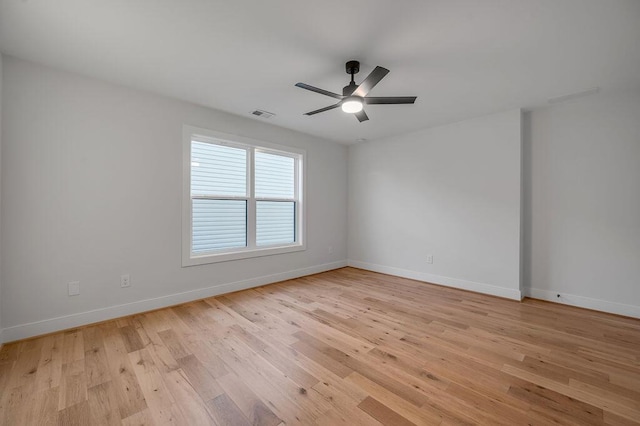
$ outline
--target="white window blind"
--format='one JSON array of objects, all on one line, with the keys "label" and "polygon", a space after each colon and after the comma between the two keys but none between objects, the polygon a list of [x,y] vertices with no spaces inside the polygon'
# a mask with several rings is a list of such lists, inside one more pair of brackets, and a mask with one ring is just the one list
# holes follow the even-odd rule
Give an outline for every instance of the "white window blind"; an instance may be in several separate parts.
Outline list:
[{"label": "white window blind", "polygon": [[257,231],[256,242],[258,246],[288,243],[293,243],[295,240],[295,202],[269,201],[257,201]]},{"label": "white window blind", "polygon": [[[191,147],[191,185],[192,207],[192,252],[197,254],[220,250],[247,246],[247,150],[238,148],[202,142],[193,141]],[[232,199],[231,197],[242,197],[245,199]]]},{"label": "white window blind", "polygon": [[247,225],[247,202],[243,200],[193,199],[192,249],[193,253],[200,253],[223,249],[238,247],[246,247],[247,243],[246,237]]},{"label": "white window blind", "polygon": [[293,243],[295,239],[295,163],[294,158],[256,150],[255,157],[255,190],[257,202],[256,211],[256,221],[257,225],[256,242],[258,246]]},{"label": "white window blind", "polygon": [[[189,253],[186,264],[207,263],[201,260],[206,257],[219,257],[215,261],[260,255],[303,249],[301,229],[302,195],[301,175],[303,154],[265,147],[219,140],[212,138],[190,135],[189,142]],[[195,263],[189,261],[194,258],[200,259]]]},{"label": "white window blind", "polygon": [[295,177],[294,158],[290,157],[257,151],[255,155],[255,162],[256,198],[265,197],[289,199],[293,199],[295,195],[295,187],[294,183]]},{"label": "white window blind", "polygon": [[238,148],[201,142],[193,141],[191,148],[191,196],[247,196],[247,150]]}]

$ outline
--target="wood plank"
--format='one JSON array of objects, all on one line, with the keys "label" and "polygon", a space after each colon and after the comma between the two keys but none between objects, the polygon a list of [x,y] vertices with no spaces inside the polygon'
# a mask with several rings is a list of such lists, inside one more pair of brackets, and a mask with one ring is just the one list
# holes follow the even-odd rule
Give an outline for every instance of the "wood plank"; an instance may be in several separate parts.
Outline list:
[{"label": "wood plank", "polygon": [[156,424],[153,420],[149,409],[145,409],[126,418],[122,420],[122,426],[152,426]]},{"label": "wood plank", "polygon": [[224,393],[206,402],[209,409],[209,411],[216,423],[220,425],[239,426],[251,426],[248,420],[238,407],[227,395]]},{"label": "wood plank", "polygon": [[180,369],[169,372],[165,377],[165,383],[172,396],[175,400],[187,424],[192,425],[214,425],[215,423],[208,411],[205,403],[190,384],[184,372]]},{"label": "wood plank", "polygon": [[314,405],[306,391],[297,386],[286,378],[267,362],[262,360],[239,342],[230,337],[226,339],[217,340],[212,347],[234,373],[255,392],[274,413],[286,423],[302,423],[312,424],[325,407]]},{"label": "wood plank", "polygon": [[173,329],[169,329],[159,332],[158,334],[161,338],[172,357],[177,361],[178,359],[186,357],[190,354],[181,342],[179,337]]},{"label": "wood plank", "polygon": [[123,341],[121,336],[116,327],[111,327],[105,331],[105,350],[109,363],[110,375],[112,379],[113,388],[117,398],[120,417],[122,419],[129,417],[147,408],[145,399],[136,377]]},{"label": "wood plank", "polygon": [[14,387],[4,393],[0,406],[2,415],[0,419],[0,424],[15,425],[28,424],[30,419],[30,414],[32,407],[35,402],[35,398],[30,385],[22,385],[20,386]]},{"label": "wood plank", "polygon": [[116,425],[120,425],[121,421],[118,403],[118,399],[115,387],[112,382],[103,382],[88,389],[87,394],[90,412],[91,422],[92,425],[104,425],[109,426]]},{"label": "wood plank", "polygon": [[586,403],[582,402],[546,388],[528,382],[524,382],[520,385],[514,385],[510,387],[509,394],[521,399],[531,405],[531,410],[538,413],[542,416],[563,423],[590,424],[601,424],[603,421],[603,410]]},{"label": "wood plank", "polygon": [[593,393],[558,382],[552,380],[506,364],[502,370],[514,376],[566,395],[574,399],[593,405],[597,407],[633,421],[640,419],[640,410],[635,404],[629,405],[625,401],[619,402],[619,400],[612,400],[601,395],[594,395]]},{"label": "wood plank", "polygon": [[224,392],[215,379],[197,358],[192,354],[177,360],[180,367],[185,374],[189,382],[195,391],[199,394],[203,401],[211,400],[224,393]]},{"label": "wood plank", "polygon": [[87,381],[84,366],[84,360],[81,359],[67,364],[64,364],[62,368],[62,378],[59,395],[58,410],[64,410],[64,409],[81,403],[87,400]]},{"label": "wood plank", "polygon": [[384,425],[395,426],[415,426],[415,424],[411,422],[372,397],[368,397],[358,405],[359,408],[373,417]]},{"label": "wood plank", "polygon": [[85,352],[85,369],[88,388],[113,380],[112,379],[109,369],[109,365],[106,351],[102,342],[94,344],[90,349]]},{"label": "wood plank", "polygon": [[26,389],[33,389],[36,382],[37,372],[41,357],[42,339],[38,339],[29,343],[29,345],[24,347],[24,350],[19,352],[19,355],[11,369],[6,387],[10,389],[17,387],[23,387]]},{"label": "wood plank", "polygon": [[298,332],[294,335],[304,341],[322,353],[373,381],[385,387],[404,399],[419,407],[427,402],[427,397],[412,387],[398,381],[384,372],[377,369],[373,368],[366,363],[351,356],[337,349],[325,344],[304,332]]},{"label": "wood plank", "polygon": [[75,361],[83,360],[85,351],[84,347],[83,334],[80,329],[75,329],[65,332],[64,333],[64,337],[62,353],[62,360],[63,364],[69,364]]},{"label": "wood plank", "polygon": [[58,412],[58,424],[61,426],[84,426],[90,424],[90,412],[89,408],[88,401],[85,400],[77,404],[69,406]]},{"label": "wood plank", "polygon": [[383,425],[381,423],[363,411],[356,407],[356,413],[360,414],[365,420],[358,420],[354,412],[350,410],[346,412],[336,409],[332,409],[324,413],[323,417],[318,420],[317,425],[320,426],[353,425],[372,426]]},{"label": "wood plank", "polygon": [[144,346],[140,337],[136,329],[130,325],[126,325],[128,326],[120,327],[119,330],[121,335],[126,349],[128,353],[136,351],[142,349]]},{"label": "wood plank", "polygon": [[251,424],[255,426],[274,426],[279,424],[283,421],[269,409],[261,399],[257,397],[250,387],[243,383],[241,379],[234,374],[228,374],[217,379],[225,392],[242,412],[249,422]]},{"label": "wood plank", "polygon": [[53,388],[57,388],[60,384],[62,372],[62,349],[64,337],[61,334],[47,336],[42,339],[42,349],[37,371],[36,376],[35,392],[44,391]]},{"label": "wood plank", "polygon": [[276,348],[266,343],[256,336],[248,332],[240,326],[236,325],[231,328],[237,337],[250,347],[259,355],[293,381],[303,388],[311,388],[320,381],[316,378],[305,370],[299,367],[293,362],[283,353]]},{"label": "wood plank", "polygon": [[323,353],[307,343],[303,341],[299,341],[290,346],[293,348],[315,362],[342,378],[346,377],[354,371],[347,366],[324,354]]},{"label": "wood plank", "polygon": [[31,419],[31,423],[44,426],[47,425],[56,425],[58,420],[57,412],[59,396],[59,387],[53,387],[39,392],[35,397],[35,402],[32,408]]},{"label": "wood plank", "polygon": [[149,410],[151,416],[157,424],[186,424],[186,420],[177,406],[174,399],[166,386],[159,370],[157,369],[149,351],[145,349],[129,353],[129,357]]},{"label": "wood plank", "polygon": [[399,414],[412,422],[416,424],[437,424],[441,423],[443,416],[436,412],[422,409],[422,407],[417,407],[401,398],[392,392],[354,371],[346,380],[353,383],[368,393],[372,397],[381,403],[391,408]]}]

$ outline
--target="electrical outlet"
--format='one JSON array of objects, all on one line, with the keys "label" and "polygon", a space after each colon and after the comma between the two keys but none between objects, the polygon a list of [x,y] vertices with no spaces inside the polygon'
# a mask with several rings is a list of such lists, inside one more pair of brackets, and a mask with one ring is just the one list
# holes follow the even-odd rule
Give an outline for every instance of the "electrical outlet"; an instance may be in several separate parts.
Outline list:
[{"label": "electrical outlet", "polygon": [[433,255],[427,255],[426,258],[426,262],[430,264],[433,264]]},{"label": "electrical outlet", "polygon": [[131,287],[131,282],[130,275],[128,274],[124,274],[122,275],[121,276],[121,288]]},{"label": "electrical outlet", "polygon": [[334,251],[333,246],[328,246],[328,252],[329,254],[333,254]]},{"label": "electrical outlet", "polygon": [[80,282],[78,281],[74,281],[76,282],[69,282],[68,285],[68,295],[71,296],[76,296],[80,294],[80,288],[79,286]]}]

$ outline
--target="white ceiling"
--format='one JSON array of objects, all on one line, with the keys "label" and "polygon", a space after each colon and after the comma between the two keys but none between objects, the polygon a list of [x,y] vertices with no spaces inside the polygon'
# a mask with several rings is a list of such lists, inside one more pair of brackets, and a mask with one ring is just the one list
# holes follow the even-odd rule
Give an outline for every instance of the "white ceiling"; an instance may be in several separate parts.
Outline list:
[{"label": "white ceiling", "polygon": [[[10,55],[249,117],[250,110],[261,109],[278,114],[267,122],[349,144],[361,138],[374,139],[516,107],[528,108],[545,104],[547,99],[599,86],[603,92],[640,89],[640,0],[438,0],[325,0],[321,1],[281,0],[0,0],[0,51]],[[358,83],[378,64],[392,71],[372,92],[372,96],[419,96],[415,106],[367,106],[369,121],[362,123],[338,109],[310,117],[301,114],[334,103],[334,99],[293,87],[299,81],[339,93],[348,80],[343,63],[352,58],[362,62]]]}]

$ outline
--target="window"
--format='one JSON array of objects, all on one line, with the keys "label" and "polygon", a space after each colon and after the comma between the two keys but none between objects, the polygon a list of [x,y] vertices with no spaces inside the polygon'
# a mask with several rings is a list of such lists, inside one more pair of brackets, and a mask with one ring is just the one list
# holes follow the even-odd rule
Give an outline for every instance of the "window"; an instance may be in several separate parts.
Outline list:
[{"label": "window", "polygon": [[303,174],[304,152],[292,148],[279,146],[236,136],[185,126],[184,132],[183,257],[183,266],[193,265],[297,251],[305,249],[303,238]]}]

